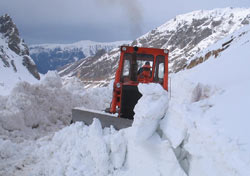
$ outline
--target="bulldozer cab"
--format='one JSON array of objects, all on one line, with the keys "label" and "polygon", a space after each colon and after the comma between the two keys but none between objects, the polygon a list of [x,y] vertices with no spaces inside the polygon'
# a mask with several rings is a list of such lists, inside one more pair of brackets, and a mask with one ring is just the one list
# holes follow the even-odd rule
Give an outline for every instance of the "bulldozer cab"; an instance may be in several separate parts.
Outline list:
[{"label": "bulldozer cab", "polygon": [[111,103],[110,112],[113,113],[118,113],[120,117],[124,118],[133,119],[134,114],[133,110],[135,105],[141,96],[138,90],[137,85],[140,83],[158,83],[162,85],[165,90],[168,90],[168,50],[152,48],[148,48],[125,46],[121,46],[120,50],[121,50],[119,66],[116,72],[114,84],[113,94],[113,98]]}]

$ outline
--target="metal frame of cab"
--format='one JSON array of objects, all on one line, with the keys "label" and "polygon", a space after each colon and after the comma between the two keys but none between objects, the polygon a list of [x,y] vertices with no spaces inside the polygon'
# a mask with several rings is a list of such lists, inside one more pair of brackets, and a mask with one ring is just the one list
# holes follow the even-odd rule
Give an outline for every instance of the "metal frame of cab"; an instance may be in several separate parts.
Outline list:
[{"label": "metal frame of cab", "polygon": [[[120,59],[118,67],[115,75],[115,79],[113,87],[113,96],[112,101],[110,107],[110,113],[119,113],[119,117],[120,115],[120,111],[122,90],[122,86],[125,85],[132,85],[136,86],[140,83],[137,81],[129,81],[125,83],[121,83],[121,77],[123,70],[124,58],[124,54],[127,53],[131,53],[131,54],[135,52],[139,54],[149,54],[154,56],[152,71],[153,74],[155,72],[156,56],[162,55],[165,58],[164,63],[164,74],[163,81],[162,85],[164,89],[168,91],[168,56],[169,50],[165,49],[151,48],[138,47],[126,46],[121,46],[120,49]],[[152,76],[150,80],[150,82],[154,83],[154,76]]]}]

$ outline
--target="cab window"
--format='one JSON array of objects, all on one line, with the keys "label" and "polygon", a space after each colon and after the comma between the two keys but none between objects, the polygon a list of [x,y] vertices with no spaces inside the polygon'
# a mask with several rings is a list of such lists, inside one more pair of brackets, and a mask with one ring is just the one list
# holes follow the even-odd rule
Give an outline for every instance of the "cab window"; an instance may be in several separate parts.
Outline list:
[{"label": "cab window", "polygon": [[121,75],[125,76],[129,76],[130,65],[130,61],[128,60],[124,60],[123,74]]},{"label": "cab window", "polygon": [[164,63],[159,63],[159,67],[158,76],[159,79],[163,79],[164,77]]},{"label": "cab window", "polygon": [[163,81],[165,70],[165,57],[161,55],[158,55],[156,58],[155,71],[154,76],[154,80],[155,82],[159,82],[162,83]]}]

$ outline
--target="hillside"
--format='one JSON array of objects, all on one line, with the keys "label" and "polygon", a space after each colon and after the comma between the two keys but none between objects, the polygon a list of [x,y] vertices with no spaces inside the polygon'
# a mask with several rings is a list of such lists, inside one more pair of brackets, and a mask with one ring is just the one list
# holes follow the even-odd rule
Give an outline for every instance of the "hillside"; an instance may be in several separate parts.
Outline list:
[{"label": "hillside", "polygon": [[[177,72],[186,68],[191,59],[197,52],[201,51],[231,33],[243,26],[249,24],[250,18],[250,9],[228,8],[223,9],[203,10],[192,12],[185,14],[176,16],[175,18],[170,20],[161,26],[151,31],[131,43],[135,45],[147,47],[168,48],[170,51],[169,72]],[[115,49],[110,52],[99,56],[91,57],[76,62],[63,69],[59,72],[61,76],[71,77],[76,76],[81,79],[87,84],[94,85],[106,85],[106,82],[114,78],[119,58],[119,49]]]},{"label": "hillside", "polygon": [[27,46],[21,38],[20,38],[18,30],[16,26],[13,22],[10,16],[5,15],[0,17],[0,88],[1,94],[5,94],[11,90],[17,82],[22,81],[34,82],[40,79],[40,76],[38,72],[35,64],[29,55],[29,50]]},{"label": "hillside", "polygon": [[129,41],[119,41],[115,42],[105,43],[90,41],[85,40],[70,44],[47,44],[33,45],[29,46],[30,50],[30,53],[32,58],[36,64],[40,73],[47,73],[48,70],[55,70],[67,64],[95,55],[98,51],[103,50],[104,52],[108,52],[114,48],[115,48],[123,44],[132,43]]}]

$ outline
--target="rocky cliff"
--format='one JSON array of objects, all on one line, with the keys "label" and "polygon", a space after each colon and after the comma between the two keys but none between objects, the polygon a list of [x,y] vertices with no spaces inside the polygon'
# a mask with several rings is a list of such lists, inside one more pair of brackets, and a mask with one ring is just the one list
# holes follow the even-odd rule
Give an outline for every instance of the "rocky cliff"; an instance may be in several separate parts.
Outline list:
[{"label": "rocky cliff", "polygon": [[6,15],[0,17],[0,33],[1,37],[0,39],[2,40],[0,46],[0,56],[1,60],[4,64],[4,67],[12,67],[13,71],[17,72],[18,66],[17,68],[15,59],[12,59],[13,54],[11,57],[8,53],[7,50],[13,51],[17,56],[21,56],[18,58],[21,59],[21,62],[34,77],[39,80],[40,76],[37,70],[36,66],[33,61],[29,55],[29,50],[27,46],[24,42],[19,36],[19,32],[16,26],[13,22],[10,16],[6,14]]}]

